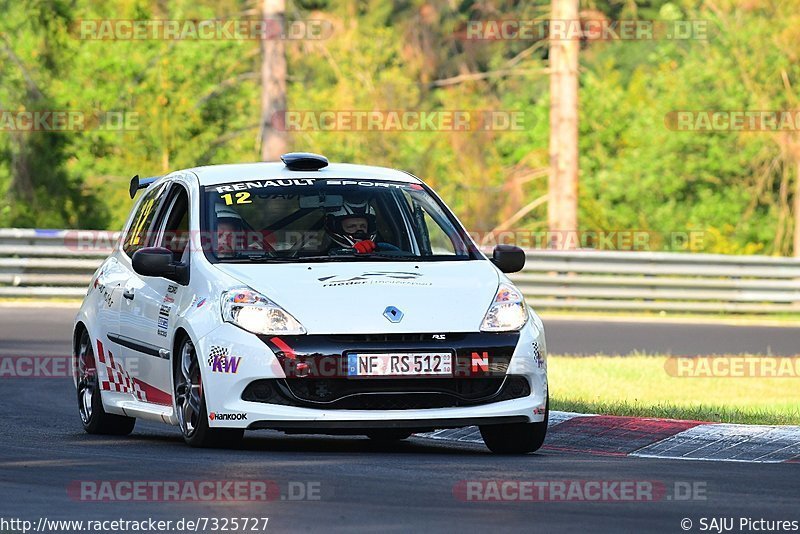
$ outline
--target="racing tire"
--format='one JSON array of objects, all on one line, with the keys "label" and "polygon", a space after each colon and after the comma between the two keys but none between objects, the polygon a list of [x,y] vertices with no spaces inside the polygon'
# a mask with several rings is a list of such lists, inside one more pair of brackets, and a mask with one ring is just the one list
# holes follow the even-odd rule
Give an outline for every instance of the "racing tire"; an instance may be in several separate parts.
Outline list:
[{"label": "racing tire", "polygon": [[549,396],[546,404],[545,415],[542,422],[528,423],[518,423],[491,425],[483,425],[479,427],[481,435],[485,444],[492,453],[515,455],[525,454],[537,451],[543,444],[546,436],[549,417]]},{"label": "racing tire", "polygon": [[236,448],[243,440],[244,429],[214,429],[209,426],[209,419],[202,384],[202,377],[199,363],[193,342],[187,335],[181,342],[175,359],[174,384],[175,406],[181,432],[185,441],[189,446],[199,448]]},{"label": "racing tire", "polygon": [[84,430],[89,434],[126,436],[133,431],[136,422],[135,418],[107,413],[103,408],[100,389],[100,384],[97,372],[96,361],[90,337],[85,329],[81,335],[76,356],[76,377],[78,410]]},{"label": "racing tire", "polygon": [[371,440],[381,443],[388,443],[400,441],[407,439],[412,435],[412,432],[401,429],[378,429],[366,433],[366,436]]}]

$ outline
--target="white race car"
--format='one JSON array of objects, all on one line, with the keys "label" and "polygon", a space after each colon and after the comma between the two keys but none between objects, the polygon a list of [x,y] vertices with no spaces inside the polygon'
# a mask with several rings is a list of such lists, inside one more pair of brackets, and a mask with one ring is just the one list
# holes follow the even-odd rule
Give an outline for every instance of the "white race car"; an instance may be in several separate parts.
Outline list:
[{"label": "white race car", "polygon": [[137,418],[177,425],[191,446],[234,446],[248,429],[277,429],[283,432],[364,435],[377,440],[401,440],[416,432],[478,425],[487,447],[498,454],[537,451],[546,436],[548,415],[545,339],[542,322],[504,273],[521,270],[526,257],[520,248],[500,245],[488,260],[445,204],[419,178],[393,169],[332,163],[319,154],[295,153],[283,155],[282,162],[211,166],[174,172],[164,177],[131,180],[131,197],[144,188],[115,249],[95,273],[75,322],[73,339],[78,407],[84,428],[88,433],[129,435]]}]

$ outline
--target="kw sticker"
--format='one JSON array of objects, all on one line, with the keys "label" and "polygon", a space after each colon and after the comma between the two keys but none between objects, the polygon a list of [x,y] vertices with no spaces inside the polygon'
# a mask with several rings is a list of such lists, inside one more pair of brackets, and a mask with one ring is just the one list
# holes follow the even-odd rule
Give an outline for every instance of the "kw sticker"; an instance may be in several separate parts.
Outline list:
[{"label": "kw sticker", "polygon": [[532,344],[534,361],[536,362],[538,368],[541,369],[545,367],[546,363],[539,349],[538,342],[533,342]]},{"label": "kw sticker", "polygon": [[212,359],[211,366],[211,371],[217,373],[237,374],[238,368],[242,358],[240,357],[217,356]]},{"label": "kw sticker", "polygon": [[213,373],[219,373],[236,374],[242,359],[241,357],[235,357],[229,356],[229,352],[227,348],[212,345],[210,354],[207,360],[208,365]]}]

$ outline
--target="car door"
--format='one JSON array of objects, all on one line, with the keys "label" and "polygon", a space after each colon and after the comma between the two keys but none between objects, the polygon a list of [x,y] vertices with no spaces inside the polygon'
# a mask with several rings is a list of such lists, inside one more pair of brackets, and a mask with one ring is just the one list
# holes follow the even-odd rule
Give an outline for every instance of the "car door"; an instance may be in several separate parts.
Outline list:
[{"label": "car door", "polygon": [[125,229],[121,249],[113,254],[104,264],[93,281],[89,293],[95,292],[98,304],[97,325],[98,336],[96,348],[98,352],[98,365],[103,365],[104,389],[120,393],[136,395],[132,377],[137,373],[137,360],[125,361],[125,347],[120,344],[120,323],[122,314],[127,311],[127,299],[123,296],[124,288],[132,274],[130,259],[134,252],[144,246],[158,208],[163,200],[167,185],[162,182],[146,190],[139,201]]},{"label": "car door", "polygon": [[[121,353],[118,349],[109,339],[119,332],[119,317],[120,313],[123,287],[129,276],[128,271],[119,261],[116,254],[108,258],[103,264],[91,282],[88,295],[92,299],[95,316],[94,323],[95,327],[92,333],[97,338],[92,340],[93,348],[97,357],[96,364],[105,364],[105,354],[100,355],[101,348],[103,353],[107,351],[117,355]],[[106,376],[108,369],[104,366],[101,376]],[[101,362],[99,356],[104,356]]]},{"label": "car door", "polygon": [[132,244],[126,249],[128,278],[124,283],[120,308],[119,333],[112,339],[120,348],[123,364],[129,371],[135,398],[140,401],[167,406],[171,406],[168,335],[169,327],[179,292],[177,283],[160,277],[144,277],[134,271],[130,262],[136,250],[143,247],[160,246],[166,218],[174,205],[175,192],[177,185],[169,181],[159,185],[159,190],[154,191],[149,213],[145,213],[136,235],[131,237]]}]

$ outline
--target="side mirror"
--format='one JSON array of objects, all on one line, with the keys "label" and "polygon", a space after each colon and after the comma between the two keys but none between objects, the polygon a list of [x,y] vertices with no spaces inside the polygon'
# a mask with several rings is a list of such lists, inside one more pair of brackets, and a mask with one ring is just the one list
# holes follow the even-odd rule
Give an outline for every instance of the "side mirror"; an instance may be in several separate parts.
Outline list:
[{"label": "side mirror", "polygon": [[132,265],[135,272],[143,276],[162,277],[172,280],[184,285],[188,282],[188,267],[181,263],[177,263],[173,262],[173,254],[169,249],[158,247],[146,247],[135,252],[132,258]]},{"label": "side mirror", "polygon": [[522,270],[526,261],[526,256],[524,251],[519,247],[511,245],[501,245],[496,246],[493,252],[491,261],[504,273],[513,273]]}]

